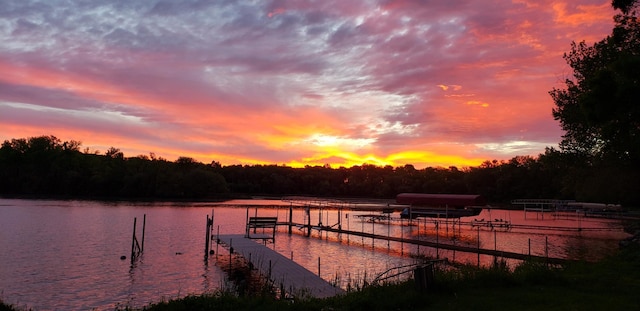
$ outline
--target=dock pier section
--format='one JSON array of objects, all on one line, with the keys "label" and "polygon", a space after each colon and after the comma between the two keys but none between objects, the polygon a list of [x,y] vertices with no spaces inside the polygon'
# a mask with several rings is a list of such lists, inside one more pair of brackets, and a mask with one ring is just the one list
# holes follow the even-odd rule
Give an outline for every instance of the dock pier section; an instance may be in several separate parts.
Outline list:
[{"label": "dock pier section", "polygon": [[331,297],[345,293],[343,289],[335,286],[295,262],[264,245],[242,235],[222,235],[218,236],[220,243],[227,248],[240,255],[245,259],[264,276],[283,290],[294,297],[303,297],[308,296],[316,298],[324,298]]}]

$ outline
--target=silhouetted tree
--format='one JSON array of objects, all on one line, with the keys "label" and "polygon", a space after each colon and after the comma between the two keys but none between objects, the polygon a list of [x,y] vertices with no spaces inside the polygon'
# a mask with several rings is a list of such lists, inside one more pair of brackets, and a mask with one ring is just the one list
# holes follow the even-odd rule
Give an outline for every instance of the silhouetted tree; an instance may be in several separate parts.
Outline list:
[{"label": "silhouetted tree", "polygon": [[618,9],[625,14],[631,13],[629,12],[634,9],[634,8],[637,4],[637,0],[613,0],[612,2],[612,6],[616,9]]},{"label": "silhouetted tree", "polygon": [[106,151],[105,156],[109,158],[119,159],[123,159],[124,158],[124,154],[120,151],[120,149],[113,147],[111,147]]},{"label": "silhouetted tree", "polygon": [[571,172],[576,178],[573,188],[577,199],[604,201],[612,203],[637,202],[640,198],[637,189],[640,189],[640,26],[637,15],[637,1],[613,1],[612,5],[623,12],[614,17],[615,23],[612,34],[591,46],[584,43],[572,43],[571,51],[563,56],[573,70],[573,78],[565,81],[566,89],[553,89],[550,93],[556,105],[553,111],[554,118],[559,121],[565,133],[560,144],[561,151],[572,159],[567,164],[574,167]]},{"label": "silhouetted tree", "polygon": [[574,71],[573,78],[565,81],[566,89],[553,89],[550,93],[556,105],[552,114],[566,132],[560,145],[562,152],[582,154],[587,159],[614,161],[621,161],[627,164],[640,162],[640,96],[640,24],[633,10],[615,17],[615,26],[611,35],[589,47],[584,42],[572,43],[571,51],[563,56]]}]

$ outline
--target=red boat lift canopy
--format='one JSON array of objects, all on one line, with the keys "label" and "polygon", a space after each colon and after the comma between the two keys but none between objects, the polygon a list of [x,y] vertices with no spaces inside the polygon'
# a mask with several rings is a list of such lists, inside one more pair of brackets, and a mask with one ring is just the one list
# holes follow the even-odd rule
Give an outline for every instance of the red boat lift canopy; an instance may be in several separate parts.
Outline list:
[{"label": "red boat lift canopy", "polygon": [[401,204],[417,206],[444,207],[444,206],[453,207],[479,206],[483,206],[487,204],[486,200],[483,196],[479,195],[448,194],[436,194],[414,193],[402,193],[397,195],[396,200],[396,204]]}]

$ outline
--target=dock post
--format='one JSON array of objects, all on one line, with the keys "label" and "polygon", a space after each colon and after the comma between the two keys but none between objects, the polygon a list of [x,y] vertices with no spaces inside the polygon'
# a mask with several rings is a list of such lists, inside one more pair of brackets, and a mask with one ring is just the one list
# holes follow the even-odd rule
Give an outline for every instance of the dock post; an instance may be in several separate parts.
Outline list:
[{"label": "dock post", "polygon": [[[256,205],[254,212],[254,217],[256,217],[257,219],[258,215],[257,217],[258,213],[258,209]],[[257,232],[257,227],[254,227],[253,233],[256,234]],[[248,217],[247,219],[247,225],[248,223]],[[275,229],[274,230],[275,232]],[[248,235],[247,236],[248,238]]]},{"label": "dock post", "polygon": [[342,230],[342,206],[340,206],[338,210],[338,228],[341,232]]},{"label": "dock post", "polygon": [[[249,222],[249,207],[247,207],[246,210],[246,215],[245,224],[248,224]],[[245,236],[246,237],[248,237],[250,234],[250,229],[248,225],[246,225]]]},{"label": "dock post", "polygon": [[477,254],[478,268],[480,265],[480,228],[478,225],[477,232]]},{"label": "dock post", "polygon": [[445,216],[446,235],[447,239],[449,236],[449,230],[448,226],[449,220],[448,222],[449,217],[448,212],[448,205],[445,205],[446,209]]},{"label": "dock post", "polygon": [[400,220],[401,224],[400,226],[401,236],[401,255],[404,255],[404,226],[402,217]]},{"label": "dock post", "polygon": [[[330,210],[328,206],[327,209],[325,212],[325,217],[326,221],[325,224],[326,226],[330,226],[329,218]],[[328,231],[326,231],[326,236],[328,235]]]},{"label": "dock post", "polygon": [[145,251],[144,250],[145,233],[146,221],[146,214],[143,214],[143,220],[142,235],[142,239],[141,252]]},{"label": "dock post", "polygon": [[497,232],[498,231],[494,230],[494,253],[495,251],[494,256],[494,262],[497,262]]},{"label": "dock post", "polygon": [[[134,222],[132,235],[131,256],[131,264],[133,264],[136,259],[140,256],[143,250],[138,240],[136,235],[137,223],[137,219],[138,218],[134,217]],[[143,223],[143,235],[142,239],[143,239],[142,243],[144,244],[144,239],[145,223]],[[146,213],[143,221],[146,222]]]},{"label": "dock post", "polygon": [[132,238],[131,255],[130,257],[132,265],[134,261],[136,256],[135,255],[135,250],[136,232],[136,225],[137,219],[138,218],[134,217],[134,221]]},{"label": "dock post", "polygon": [[[347,220],[347,231],[350,231],[350,225],[349,214],[347,213],[346,212],[345,217]],[[348,233],[347,236],[347,242],[348,246],[350,242],[350,235],[352,234]]]},{"label": "dock post", "polygon": [[387,221],[387,226],[388,230],[387,234],[388,250],[390,250],[390,216],[388,216]]},{"label": "dock post", "polygon": [[[418,219],[418,232],[417,234],[419,240],[421,238],[420,229],[420,223]],[[417,244],[417,256],[420,256],[420,244]],[[425,235],[426,233],[426,220],[425,218],[424,225],[425,223],[424,227]]]},{"label": "dock post", "polygon": [[307,206],[305,211],[307,215],[307,237],[310,237],[311,233],[311,226],[310,211],[310,207]]},{"label": "dock post", "polygon": [[205,250],[204,259],[206,260],[208,259],[210,242],[210,234],[211,220],[209,219],[209,215],[206,215],[206,229],[205,246]]},{"label": "dock post", "polygon": [[375,223],[375,219],[372,219],[372,250],[373,249],[375,248],[375,237],[374,238],[373,236],[375,236]]},{"label": "dock post", "polygon": [[292,216],[292,202],[290,203],[289,212],[289,221],[288,234],[291,235],[292,233],[292,223],[293,225]]},{"label": "dock post", "polygon": [[[364,233],[364,221],[362,217],[361,220],[361,233]],[[362,237],[362,241],[363,247],[365,246],[364,241],[364,235],[360,236]]]},{"label": "dock post", "polygon": [[439,224],[437,221],[436,226],[436,259],[439,259]]}]

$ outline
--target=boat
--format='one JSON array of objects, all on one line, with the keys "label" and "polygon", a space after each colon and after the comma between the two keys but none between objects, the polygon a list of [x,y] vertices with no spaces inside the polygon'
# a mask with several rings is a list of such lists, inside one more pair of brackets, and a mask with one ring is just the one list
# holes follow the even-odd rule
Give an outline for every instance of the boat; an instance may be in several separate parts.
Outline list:
[{"label": "boat", "polygon": [[396,196],[396,203],[402,205],[407,205],[400,214],[400,218],[413,219],[421,217],[440,218],[458,218],[462,217],[475,216],[479,215],[486,203],[486,199],[480,195],[444,194],[408,193],[401,193]]}]

